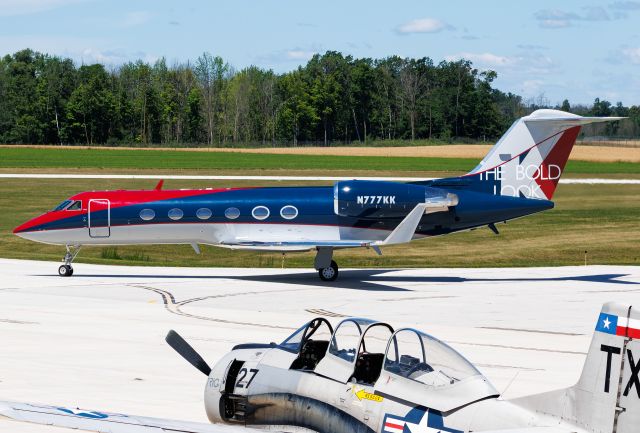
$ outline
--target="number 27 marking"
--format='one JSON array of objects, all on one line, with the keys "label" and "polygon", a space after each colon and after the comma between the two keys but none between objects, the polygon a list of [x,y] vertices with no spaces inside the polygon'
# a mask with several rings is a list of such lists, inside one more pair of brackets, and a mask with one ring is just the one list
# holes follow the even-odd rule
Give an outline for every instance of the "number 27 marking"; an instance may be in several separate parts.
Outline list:
[{"label": "number 27 marking", "polygon": [[[242,368],[239,372],[239,377],[237,382],[236,385],[237,388],[248,388],[252,382],[259,371],[259,369],[251,369],[247,371],[247,369],[246,368]],[[246,377],[249,372],[251,375],[250,379],[247,381],[246,386],[242,385],[242,383],[241,383]]]}]

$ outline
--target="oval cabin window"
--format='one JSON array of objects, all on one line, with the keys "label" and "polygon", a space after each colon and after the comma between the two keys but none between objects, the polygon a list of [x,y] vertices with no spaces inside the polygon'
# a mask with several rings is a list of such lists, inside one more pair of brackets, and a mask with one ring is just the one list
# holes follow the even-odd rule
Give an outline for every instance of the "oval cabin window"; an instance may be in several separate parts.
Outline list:
[{"label": "oval cabin window", "polygon": [[296,218],[298,214],[298,209],[295,207],[291,205],[286,205],[288,206],[285,206],[281,209],[280,214],[284,219],[290,220]]},{"label": "oval cabin window", "polygon": [[259,220],[263,220],[269,217],[270,213],[269,209],[267,207],[263,206],[256,206],[252,211],[252,215],[255,219]]},{"label": "oval cabin window", "polygon": [[212,211],[210,209],[206,208],[201,208],[197,210],[196,213],[197,218],[201,220],[205,220],[209,219],[212,215]]},{"label": "oval cabin window", "polygon": [[229,207],[231,208],[226,209],[224,213],[226,218],[231,219],[236,219],[240,216],[240,212],[239,209],[234,207]]},{"label": "oval cabin window", "polygon": [[168,215],[169,218],[174,221],[179,220],[183,217],[184,214],[182,210],[177,208],[172,208],[174,209],[169,210]]},{"label": "oval cabin window", "polygon": [[140,211],[139,215],[142,220],[147,221],[152,220],[155,216],[155,211],[151,209],[144,209]]}]

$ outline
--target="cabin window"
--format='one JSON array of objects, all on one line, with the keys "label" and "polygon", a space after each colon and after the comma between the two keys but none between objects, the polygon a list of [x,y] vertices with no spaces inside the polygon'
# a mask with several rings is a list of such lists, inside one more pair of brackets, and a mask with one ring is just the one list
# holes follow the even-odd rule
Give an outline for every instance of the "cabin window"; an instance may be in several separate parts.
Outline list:
[{"label": "cabin window", "polygon": [[237,219],[240,215],[240,211],[238,208],[234,207],[230,207],[225,210],[224,214],[227,219]]},{"label": "cabin window", "polygon": [[182,210],[178,208],[174,208],[168,211],[168,217],[172,220],[176,221],[181,219],[182,218],[184,214]]},{"label": "cabin window", "polygon": [[151,209],[144,209],[140,211],[139,215],[142,220],[147,221],[152,220],[155,216],[155,211]]},{"label": "cabin window", "polygon": [[210,209],[206,208],[201,208],[196,211],[196,215],[198,219],[202,220],[206,220],[212,217],[212,212]]},{"label": "cabin window", "polygon": [[82,209],[82,201],[74,201],[71,205],[66,208],[67,211],[71,211],[80,210]]},{"label": "cabin window", "polygon": [[53,211],[60,211],[66,208],[72,201],[70,200],[65,200],[53,209]]},{"label": "cabin window", "polygon": [[255,219],[259,220],[263,220],[269,217],[270,213],[269,209],[267,207],[263,206],[256,206],[252,211],[252,215]]},{"label": "cabin window", "polygon": [[298,215],[298,210],[295,206],[289,205],[287,205],[282,208],[280,212],[281,217],[285,219],[290,220],[296,218]]}]

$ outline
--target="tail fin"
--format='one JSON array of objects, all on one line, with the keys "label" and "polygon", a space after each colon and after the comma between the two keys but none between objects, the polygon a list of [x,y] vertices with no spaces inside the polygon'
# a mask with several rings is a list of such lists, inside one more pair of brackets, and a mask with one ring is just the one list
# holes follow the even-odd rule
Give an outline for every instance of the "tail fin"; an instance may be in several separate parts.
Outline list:
[{"label": "tail fin", "polygon": [[616,303],[607,303],[603,307],[597,321],[595,331],[581,377],[576,385],[567,389],[514,400],[514,403],[575,423],[590,432],[599,433],[639,433],[640,426],[640,309]]},{"label": "tail fin", "polygon": [[623,119],[619,117],[584,117],[558,110],[540,109],[528,116],[518,119],[493,147],[476,168],[466,175],[476,177],[483,186],[483,190],[490,191],[497,195],[503,195],[532,198],[551,199],[582,125],[597,122],[603,122]]}]

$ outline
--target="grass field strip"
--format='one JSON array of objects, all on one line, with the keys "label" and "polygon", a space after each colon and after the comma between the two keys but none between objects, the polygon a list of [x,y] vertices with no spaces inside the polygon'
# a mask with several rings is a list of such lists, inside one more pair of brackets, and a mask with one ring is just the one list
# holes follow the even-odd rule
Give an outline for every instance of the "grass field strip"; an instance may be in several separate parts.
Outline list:
[{"label": "grass field strip", "polygon": [[[43,174],[33,173],[0,173],[0,178],[48,179],[154,179],[158,180],[162,179],[171,180],[246,180],[269,181],[333,181],[357,179],[362,180],[391,181],[399,181],[406,182],[431,180],[436,178],[402,177],[353,177],[345,176],[341,177],[337,176],[267,176],[227,175],[145,175],[123,174],[69,174],[47,173]],[[559,183],[566,184],[640,184],[640,179],[614,179],[592,178],[570,179],[560,179]]]}]

